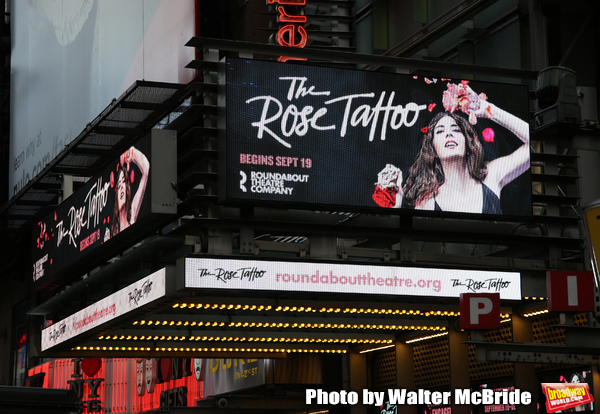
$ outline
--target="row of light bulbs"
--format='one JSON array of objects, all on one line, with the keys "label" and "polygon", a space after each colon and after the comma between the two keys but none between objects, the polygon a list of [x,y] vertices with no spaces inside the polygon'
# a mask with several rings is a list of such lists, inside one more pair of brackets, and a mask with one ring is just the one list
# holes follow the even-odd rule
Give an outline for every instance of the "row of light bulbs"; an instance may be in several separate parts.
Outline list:
[{"label": "row of light bulbs", "polygon": [[366,324],[322,323],[310,323],[266,322],[227,322],[181,321],[151,321],[141,320],[133,322],[133,325],[162,326],[220,327],[237,328],[297,328],[302,329],[306,328],[321,329],[377,329],[398,330],[402,329],[407,330],[442,330],[446,327],[434,326],[402,325],[388,324]]},{"label": "row of light bulbs", "polygon": [[[173,309],[194,309],[217,310],[267,311],[274,310],[278,312],[308,312],[331,313],[368,314],[391,315],[428,316],[440,316],[444,317],[451,316],[460,316],[460,311],[455,311],[439,310],[427,311],[408,309],[398,309],[360,308],[322,307],[316,308],[308,306],[278,306],[274,308],[270,305],[228,304],[177,303],[173,305]],[[542,300],[546,299],[542,297],[525,297],[525,299]],[[509,313],[500,314],[501,318],[505,319],[510,317]]]},{"label": "row of light bulbs", "polygon": [[177,303],[173,305],[173,309],[193,309],[216,310],[268,311],[273,310],[280,312],[316,312],[323,313],[378,314],[408,315],[429,316],[459,316],[461,312],[455,311],[429,311],[398,309],[360,308],[325,307],[297,306],[278,306],[274,307],[270,305],[227,304]]},{"label": "row of light bulbs", "polygon": [[206,347],[202,348],[186,347],[158,347],[154,348],[148,347],[124,347],[102,346],[85,346],[81,347],[79,346],[71,349],[74,351],[128,351],[149,352],[153,351],[158,352],[235,352],[278,353],[347,353],[347,350],[335,349],[303,349],[281,348],[274,349],[264,348],[228,348],[214,347],[210,348]]},{"label": "row of light bulbs", "polygon": [[541,309],[534,311],[529,312],[524,314],[523,316],[527,318],[530,317],[537,316],[543,314],[549,313],[549,310],[546,308],[542,309]]},{"label": "row of light bulbs", "polygon": [[99,336],[98,340],[118,340],[165,341],[206,341],[211,342],[215,341],[240,342],[275,342],[308,343],[325,343],[348,344],[388,344],[394,341],[391,339],[380,339],[332,338],[301,338],[267,337],[225,337],[203,336],[194,336],[186,337],[186,336],[144,335],[139,336],[125,335]]}]

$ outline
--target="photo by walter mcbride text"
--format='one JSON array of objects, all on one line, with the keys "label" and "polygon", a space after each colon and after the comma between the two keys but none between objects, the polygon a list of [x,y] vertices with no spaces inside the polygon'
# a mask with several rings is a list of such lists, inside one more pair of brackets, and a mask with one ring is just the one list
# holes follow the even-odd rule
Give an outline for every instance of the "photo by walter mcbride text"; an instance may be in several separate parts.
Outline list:
[{"label": "photo by walter mcbride text", "polygon": [[422,405],[426,404],[441,405],[455,404],[460,405],[485,405],[494,404],[529,405],[532,401],[531,392],[519,390],[521,389],[503,390],[483,389],[476,391],[469,389],[457,389],[452,392],[433,391],[422,389],[411,391],[404,389],[389,389],[385,392],[371,391],[364,388],[361,393],[354,391],[327,391],[320,389],[306,389],[305,404],[330,405],[353,405],[357,404],[383,406],[386,402],[392,405]]}]

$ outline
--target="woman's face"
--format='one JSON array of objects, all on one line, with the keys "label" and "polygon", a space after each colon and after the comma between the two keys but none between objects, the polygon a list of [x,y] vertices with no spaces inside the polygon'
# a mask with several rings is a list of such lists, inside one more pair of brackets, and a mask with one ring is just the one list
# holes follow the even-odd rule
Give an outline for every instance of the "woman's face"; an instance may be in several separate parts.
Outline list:
[{"label": "woman's face", "polygon": [[126,188],[125,175],[122,170],[120,170],[118,175],[117,188],[117,197],[118,209],[120,210],[125,206],[126,200]]},{"label": "woman's face", "polygon": [[459,126],[453,118],[449,116],[443,116],[434,127],[433,132],[433,145],[437,154],[440,159],[446,159],[456,157],[465,157],[465,152],[466,138]]}]

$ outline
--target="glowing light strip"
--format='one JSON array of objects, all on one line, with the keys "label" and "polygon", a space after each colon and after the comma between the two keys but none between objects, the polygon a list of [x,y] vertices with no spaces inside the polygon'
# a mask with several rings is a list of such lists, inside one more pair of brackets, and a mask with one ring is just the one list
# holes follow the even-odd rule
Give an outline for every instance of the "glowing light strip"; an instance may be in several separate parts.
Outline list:
[{"label": "glowing light strip", "polygon": [[442,333],[441,333],[430,335],[423,337],[413,339],[405,341],[406,344],[415,343],[413,342],[418,342],[443,336],[448,335],[448,332],[444,332]]},{"label": "glowing light strip", "polygon": [[543,314],[549,313],[549,310],[547,309],[540,309],[540,310],[529,312],[523,315],[525,318],[536,316]]},{"label": "glowing light strip", "polygon": [[361,353],[366,353],[380,350],[390,348],[396,346],[393,344],[389,344],[391,345],[387,345],[379,347],[368,349],[360,351],[358,352]]}]

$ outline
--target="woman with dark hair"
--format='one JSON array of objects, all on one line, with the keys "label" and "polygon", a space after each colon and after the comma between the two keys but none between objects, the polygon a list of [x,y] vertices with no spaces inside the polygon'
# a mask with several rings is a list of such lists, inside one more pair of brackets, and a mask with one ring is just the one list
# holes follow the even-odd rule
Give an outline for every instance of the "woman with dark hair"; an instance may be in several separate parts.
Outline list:
[{"label": "woman with dark hair", "polygon": [[[121,231],[128,227],[136,221],[139,213],[144,196],[149,174],[150,165],[148,159],[143,153],[132,146],[120,156],[120,160],[117,166],[117,170],[115,186],[115,195],[114,210],[111,228],[111,237],[113,237]],[[131,166],[132,163],[138,167],[141,173],[140,181],[134,195],[132,196],[131,184],[134,179]]]},{"label": "woman with dark hair", "polygon": [[[465,83],[463,86],[449,85],[447,90],[455,92],[452,97],[444,96],[444,105],[446,112],[437,113],[424,131],[420,151],[402,187],[402,171],[389,164],[379,175],[378,187],[392,189],[396,192],[394,207],[411,207],[416,209],[493,214],[502,214],[500,203],[500,194],[503,187],[529,169],[529,127],[526,122],[488,102],[483,94],[477,95]],[[522,145],[511,154],[486,162],[482,145],[477,134],[471,125],[476,123],[478,117],[489,119],[504,127],[522,141]],[[469,116],[469,121],[455,112],[457,109]]]}]

